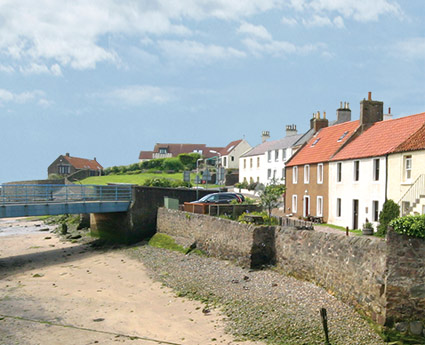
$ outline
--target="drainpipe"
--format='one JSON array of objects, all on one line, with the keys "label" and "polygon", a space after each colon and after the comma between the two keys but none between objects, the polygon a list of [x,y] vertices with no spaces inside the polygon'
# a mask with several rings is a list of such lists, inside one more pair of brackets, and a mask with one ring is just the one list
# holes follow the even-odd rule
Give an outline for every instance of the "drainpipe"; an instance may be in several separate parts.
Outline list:
[{"label": "drainpipe", "polygon": [[386,160],[386,166],[385,183],[385,201],[387,201],[387,196],[388,180],[388,154],[385,156]]}]

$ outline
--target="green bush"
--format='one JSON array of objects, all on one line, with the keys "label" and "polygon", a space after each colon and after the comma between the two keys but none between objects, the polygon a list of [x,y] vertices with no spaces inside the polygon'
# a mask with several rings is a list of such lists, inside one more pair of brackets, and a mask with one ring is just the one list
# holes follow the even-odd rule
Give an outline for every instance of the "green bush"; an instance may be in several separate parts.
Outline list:
[{"label": "green bush", "polygon": [[383,208],[379,215],[379,224],[377,228],[377,235],[382,237],[386,235],[388,224],[389,226],[390,221],[399,217],[400,211],[400,207],[394,201],[389,199],[384,203]]},{"label": "green bush", "polygon": [[393,220],[388,224],[394,228],[395,232],[409,236],[421,238],[425,238],[425,215],[410,215],[402,217]]},{"label": "green bush", "polygon": [[183,153],[178,155],[178,158],[183,165],[185,169],[189,170],[193,170],[196,169],[196,163],[199,158],[201,158],[201,155],[198,153]]},{"label": "green bush", "polygon": [[168,158],[163,161],[161,166],[162,170],[172,170],[177,172],[183,170],[184,168],[183,164],[182,163],[179,158]]},{"label": "green bush", "polygon": [[244,220],[244,216],[247,215],[249,215],[262,216],[264,223],[265,224],[272,225],[276,225],[278,224],[278,220],[274,217],[269,217],[269,215],[265,212],[252,212],[248,213],[244,212],[238,218],[238,222],[243,223],[248,223]]},{"label": "green bush", "polygon": [[191,185],[189,182],[185,182],[181,180],[173,180],[165,178],[151,178],[153,179],[148,179],[142,184],[145,186],[164,187],[168,188],[187,187],[191,187]]}]

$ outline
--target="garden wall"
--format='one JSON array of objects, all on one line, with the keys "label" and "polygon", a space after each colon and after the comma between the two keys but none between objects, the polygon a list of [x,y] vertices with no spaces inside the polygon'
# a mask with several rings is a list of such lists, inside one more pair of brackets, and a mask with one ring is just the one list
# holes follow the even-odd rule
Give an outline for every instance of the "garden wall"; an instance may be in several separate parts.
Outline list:
[{"label": "garden wall", "polygon": [[260,227],[208,216],[161,208],[158,211],[157,231],[174,237],[181,245],[188,246],[196,241],[197,247],[203,249],[210,255],[226,259],[231,259],[245,266],[253,266],[253,259],[257,260],[254,264],[275,264],[280,267],[288,274],[304,279],[316,282],[341,299],[361,310],[379,324],[391,325],[403,321],[413,321],[421,333],[425,318],[425,241],[396,234],[390,228],[386,239],[362,236],[350,236],[307,230],[296,230],[292,228],[268,227]]}]

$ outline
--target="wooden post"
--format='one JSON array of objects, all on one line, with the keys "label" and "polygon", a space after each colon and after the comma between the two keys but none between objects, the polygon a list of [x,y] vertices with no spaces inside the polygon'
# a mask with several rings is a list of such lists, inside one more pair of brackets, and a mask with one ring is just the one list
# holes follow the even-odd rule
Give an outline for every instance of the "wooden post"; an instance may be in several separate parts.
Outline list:
[{"label": "wooden post", "polygon": [[326,345],[330,345],[329,340],[328,333],[327,316],[327,312],[325,308],[321,308],[320,313],[322,321],[324,331],[325,335],[325,343]]},{"label": "wooden post", "polygon": [[349,236],[349,229],[347,225],[346,230],[346,236]]}]

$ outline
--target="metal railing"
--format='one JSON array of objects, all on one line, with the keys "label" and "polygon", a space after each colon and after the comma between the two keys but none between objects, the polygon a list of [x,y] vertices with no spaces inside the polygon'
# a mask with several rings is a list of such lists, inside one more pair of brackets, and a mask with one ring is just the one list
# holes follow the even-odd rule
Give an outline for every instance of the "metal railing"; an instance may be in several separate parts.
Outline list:
[{"label": "metal railing", "polygon": [[131,201],[132,195],[131,186],[113,185],[114,186],[91,185],[8,185],[0,185],[0,205],[15,204],[57,203],[83,202],[94,201]]},{"label": "metal railing", "polygon": [[403,202],[407,202],[412,208],[415,203],[416,205],[418,198],[419,200],[422,195],[425,195],[425,175],[421,174],[401,198],[398,203],[401,207]]}]

